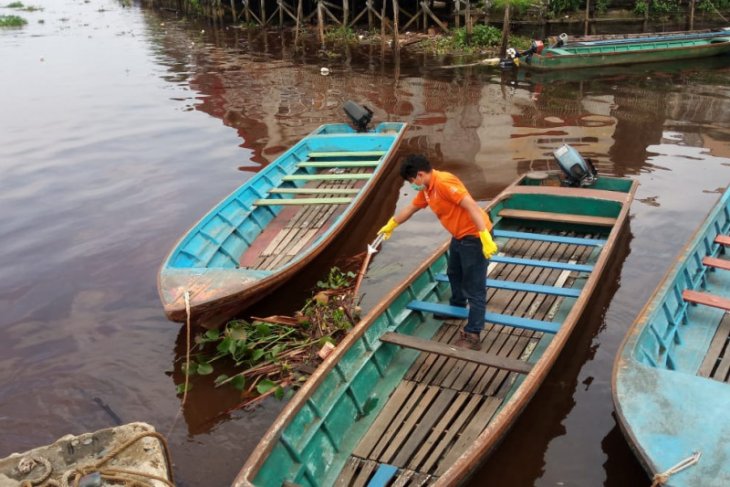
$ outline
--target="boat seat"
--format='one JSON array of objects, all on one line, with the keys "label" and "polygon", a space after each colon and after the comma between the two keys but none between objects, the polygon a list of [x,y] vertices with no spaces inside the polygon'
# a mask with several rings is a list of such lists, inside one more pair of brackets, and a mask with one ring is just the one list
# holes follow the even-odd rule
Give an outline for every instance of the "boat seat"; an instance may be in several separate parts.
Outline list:
[{"label": "boat seat", "polygon": [[538,267],[545,268],[589,273],[593,271],[593,266],[585,264],[578,264],[566,262],[552,261],[532,259],[495,255],[489,258],[490,263],[497,263],[519,265]]},{"label": "boat seat", "polygon": [[297,167],[305,167],[328,168],[342,168],[365,167],[374,167],[380,165],[380,160],[345,161],[311,161],[301,162],[297,164]]},{"label": "boat seat", "polygon": [[391,332],[387,332],[380,337],[381,342],[394,344],[399,346],[436,354],[482,365],[494,367],[524,374],[530,373],[533,365],[524,361],[490,354],[479,351],[471,350],[440,342],[428,340],[412,336]]},{"label": "boat seat", "polygon": [[699,304],[713,307],[721,309],[727,312],[730,312],[730,299],[715,295],[710,293],[691,290],[684,290],[682,294],[683,299],[688,302],[697,305]]},{"label": "boat seat", "polygon": [[[577,298],[581,294],[581,289],[542,285],[521,282],[492,279],[486,279],[485,283],[487,288],[501,289],[515,291],[519,291],[544,294],[558,296]],[[449,282],[447,274],[438,274],[435,280],[442,282]]]},{"label": "boat seat", "polygon": [[726,270],[730,270],[730,260],[723,259],[710,257],[703,257],[702,263],[706,266]]},{"label": "boat seat", "polygon": [[601,246],[608,242],[604,239],[583,238],[575,237],[569,237],[563,236],[529,232],[510,231],[504,230],[494,230],[493,233],[494,237],[499,237],[511,239],[518,239],[531,240],[563,244],[572,245],[595,246]]},{"label": "boat seat", "polygon": [[726,235],[717,235],[714,241],[722,245],[726,246],[730,246],[730,236]]},{"label": "boat seat", "polygon": [[513,209],[504,208],[498,212],[499,217],[512,218],[527,220],[535,220],[577,224],[601,226],[612,227],[616,222],[616,218],[573,214]]},{"label": "boat seat", "polygon": [[345,151],[329,152],[322,151],[318,152],[309,152],[308,155],[309,158],[345,157],[374,157],[372,156],[380,157],[386,154],[388,151]]},{"label": "boat seat", "polygon": [[372,177],[372,173],[344,173],[340,174],[325,174],[289,175],[282,177],[282,181],[321,181],[344,180],[368,180]]},{"label": "boat seat", "polygon": [[271,194],[358,194],[361,190],[358,188],[314,188],[303,187],[299,188],[273,188],[268,192]]},{"label": "boat seat", "polygon": [[[556,333],[560,327],[560,323],[544,321],[520,317],[489,312],[485,312],[485,322],[548,333]],[[441,315],[459,319],[464,319],[468,318],[468,310],[467,308],[417,300],[413,300],[406,306],[411,310]]]},{"label": "boat seat", "polygon": [[261,199],[255,200],[254,204],[257,206],[277,206],[288,205],[292,206],[301,205],[338,205],[349,204],[354,198],[340,197],[331,197],[329,198],[281,198]]}]

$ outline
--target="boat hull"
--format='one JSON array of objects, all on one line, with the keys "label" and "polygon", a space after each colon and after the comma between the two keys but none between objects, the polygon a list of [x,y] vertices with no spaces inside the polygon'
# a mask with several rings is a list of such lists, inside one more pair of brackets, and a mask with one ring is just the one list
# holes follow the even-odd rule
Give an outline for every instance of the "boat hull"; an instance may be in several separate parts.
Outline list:
[{"label": "boat hull", "polygon": [[722,245],[715,241],[719,235],[727,235],[730,230],[730,192],[726,192],[706,220],[683,250],[627,333],[617,355],[612,374],[612,393],[618,422],[631,447],[651,477],[666,472],[695,453],[701,454],[699,461],[670,476],[665,485],[680,486],[730,486],[730,468],[727,463],[730,453],[727,439],[730,434],[730,389],[721,357],[724,342],[728,339],[728,322],[725,309],[703,304],[692,304],[690,290],[727,297],[730,286],[730,272],[722,269],[712,270],[707,266],[723,252]]},{"label": "boat hull", "polygon": [[[486,284],[490,289],[485,336],[489,349],[506,353],[477,352],[477,358],[451,344],[458,328],[429,315],[434,309],[458,315],[458,310],[438,303],[448,302],[449,287],[442,277],[446,271],[449,241],[443,244],[397,288],[387,295],[344,339],[283,410],[237,476],[234,486],[275,485],[290,482],[300,485],[347,485],[367,482],[387,472],[401,480],[441,485],[453,485],[465,481],[501,440],[537,390],[567,342],[600,279],[624,227],[636,185],[628,180],[614,180],[623,190],[547,187],[524,177],[503,191],[488,208],[495,226],[494,233],[503,250],[519,257],[500,256],[493,258]],[[504,272],[531,280],[510,282],[491,278]],[[541,226],[544,234],[523,233],[513,228]],[[454,389],[456,383],[466,384],[473,380],[476,385],[468,390]],[[564,235],[571,230],[579,234],[575,238]]]},{"label": "boat hull", "polygon": [[631,64],[649,63],[716,56],[730,52],[730,38],[716,38],[715,39],[668,42],[649,42],[621,45],[608,45],[597,47],[568,47],[564,49],[547,49],[541,54],[532,56],[530,60],[521,65],[530,69],[539,70],[549,70],[591,68]]},{"label": "boat hull", "polygon": [[271,292],[292,277],[319,255],[342,231],[365,204],[392,164],[406,128],[403,123],[382,123],[368,133],[356,133],[345,124],[325,124],[302,140],[236,190],[210,211],[180,239],[162,265],[158,277],[158,289],[167,317],[174,321],[185,321],[189,315],[192,322],[210,328],[215,328]]}]

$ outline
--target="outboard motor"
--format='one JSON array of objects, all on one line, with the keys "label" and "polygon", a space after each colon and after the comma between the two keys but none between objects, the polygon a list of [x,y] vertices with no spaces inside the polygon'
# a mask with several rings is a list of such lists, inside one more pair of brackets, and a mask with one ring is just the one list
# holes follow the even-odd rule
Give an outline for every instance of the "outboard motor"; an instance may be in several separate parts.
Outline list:
[{"label": "outboard motor", "polygon": [[355,129],[359,132],[366,132],[368,126],[372,119],[373,111],[365,106],[361,106],[352,101],[346,101],[344,104],[343,109],[350,119]]},{"label": "outboard motor", "polygon": [[590,159],[585,160],[576,149],[569,145],[565,144],[553,152],[556,161],[560,168],[566,175],[565,183],[569,186],[578,187],[583,187],[592,185],[597,179],[597,172],[593,164]]}]

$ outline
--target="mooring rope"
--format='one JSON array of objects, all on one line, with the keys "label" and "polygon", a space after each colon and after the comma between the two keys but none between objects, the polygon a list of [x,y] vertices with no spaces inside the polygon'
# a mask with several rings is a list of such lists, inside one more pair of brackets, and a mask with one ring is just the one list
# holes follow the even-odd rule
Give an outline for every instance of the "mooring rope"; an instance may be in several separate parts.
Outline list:
[{"label": "mooring rope", "polygon": [[684,459],[664,472],[655,474],[653,477],[651,487],[658,487],[663,485],[668,482],[671,476],[697,463],[701,456],[701,452],[693,452],[692,455]]},{"label": "mooring rope", "polygon": [[51,476],[53,469],[50,462],[45,457],[35,456],[27,456],[22,458],[19,462],[17,467],[20,472],[26,474],[30,473],[38,464],[42,464],[45,469],[44,473],[35,479],[28,479],[23,481],[20,485],[20,487],[33,487],[42,484]]},{"label": "mooring rope", "polygon": [[182,405],[185,404],[188,392],[189,380],[190,373],[189,369],[190,365],[190,353],[191,331],[191,317],[190,296],[189,291],[185,290],[184,296],[186,313],[186,353],[185,376],[184,390],[183,392]]}]

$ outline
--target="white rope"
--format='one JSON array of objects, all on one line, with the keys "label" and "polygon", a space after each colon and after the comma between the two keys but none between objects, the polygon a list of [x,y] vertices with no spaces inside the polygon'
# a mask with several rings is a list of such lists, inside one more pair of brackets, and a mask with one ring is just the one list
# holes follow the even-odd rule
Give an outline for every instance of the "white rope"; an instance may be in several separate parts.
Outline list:
[{"label": "white rope", "polygon": [[690,456],[681,461],[664,472],[655,474],[653,477],[653,482],[651,487],[658,487],[668,482],[671,476],[697,463],[701,456],[701,452],[696,451]]},{"label": "white rope", "polygon": [[191,319],[190,296],[189,291],[185,290],[184,296],[186,313],[186,354],[185,377],[185,382],[182,403],[183,406],[186,401],[188,391],[190,370],[189,371],[190,361],[190,352],[191,330]]}]

